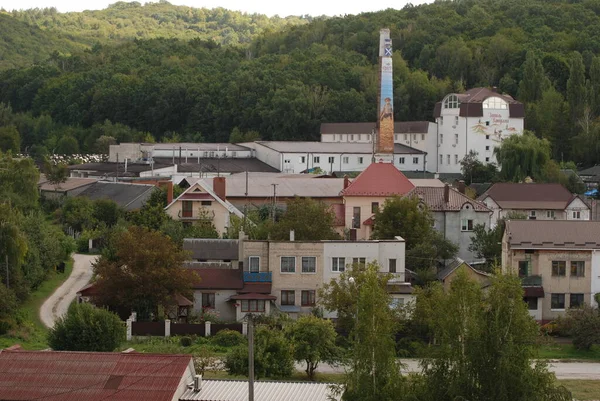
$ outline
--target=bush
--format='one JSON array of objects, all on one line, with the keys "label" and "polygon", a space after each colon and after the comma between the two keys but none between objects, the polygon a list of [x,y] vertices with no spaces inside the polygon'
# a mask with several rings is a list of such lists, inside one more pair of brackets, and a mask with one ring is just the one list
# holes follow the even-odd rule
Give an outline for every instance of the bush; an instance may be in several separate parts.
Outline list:
[{"label": "bush", "polygon": [[97,308],[87,303],[71,305],[66,315],[58,320],[48,334],[48,341],[50,346],[55,350],[86,351],[93,351],[108,352],[112,351],[120,345],[125,339],[125,327],[117,315],[104,309]]},{"label": "bush", "polygon": [[214,344],[225,347],[230,347],[240,345],[246,342],[246,338],[238,331],[228,329],[224,329],[216,333],[212,338],[211,342]]},{"label": "bush", "polygon": [[191,338],[187,336],[185,336],[180,338],[180,345],[184,347],[188,347],[192,345],[192,341],[193,342]]},{"label": "bush", "polygon": [[585,305],[580,308],[572,309],[568,309],[566,316],[558,320],[558,328],[561,333],[570,334],[573,338],[573,344],[577,349],[588,350],[595,344],[600,344],[600,315],[597,309],[588,305]]}]

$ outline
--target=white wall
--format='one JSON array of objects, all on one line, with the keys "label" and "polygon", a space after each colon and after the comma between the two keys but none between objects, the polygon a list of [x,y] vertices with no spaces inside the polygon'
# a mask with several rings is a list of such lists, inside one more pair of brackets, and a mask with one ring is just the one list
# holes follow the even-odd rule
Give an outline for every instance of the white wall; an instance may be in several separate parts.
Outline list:
[{"label": "white wall", "polygon": [[544,298],[537,298],[537,309],[535,310],[528,310],[530,316],[534,319],[538,321],[542,320],[543,302]]},{"label": "white wall", "polygon": [[200,314],[202,311],[202,294],[203,292],[215,294],[215,311],[217,311],[221,319],[227,321],[231,321],[236,320],[236,311],[232,302],[226,302],[230,297],[237,294],[235,290],[194,290],[194,301],[193,310],[195,314]]},{"label": "white wall", "polygon": [[[566,212],[566,220],[590,220],[590,210],[588,206],[579,198],[575,198],[567,207],[565,210]],[[574,211],[580,211],[580,218],[578,219],[572,216]]]},{"label": "white wall", "polygon": [[591,271],[590,270],[591,277],[591,302],[592,306],[600,306],[595,302],[594,296],[596,293],[600,293],[600,250],[592,250]]}]

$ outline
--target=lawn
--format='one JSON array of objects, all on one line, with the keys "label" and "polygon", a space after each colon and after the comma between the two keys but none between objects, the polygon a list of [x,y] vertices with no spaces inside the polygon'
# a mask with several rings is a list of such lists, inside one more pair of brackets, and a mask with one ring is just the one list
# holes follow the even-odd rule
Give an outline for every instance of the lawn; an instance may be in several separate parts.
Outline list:
[{"label": "lawn", "polygon": [[600,381],[590,380],[559,380],[558,383],[563,386],[567,388],[573,395],[574,399],[583,401],[596,400],[600,399]]},{"label": "lawn", "polygon": [[53,273],[38,289],[31,293],[27,302],[21,306],[19,312],[22,322],[19,328],[15,330],[11,330],[7,335],[0,336],[0,349],[8,347],[18,343],[25,349],[30,349],[35,350],[48,348],[46,339],[47,329],[40,320],[39,314],[39,310],[43,302],[70,276],[74,262],[71,260],[66,264],[64,273]]},{"label": "lawn", "polygon": [[215,344],[210,341],[210,337],[199,337],[189,346],[181,346],[180,341],[181,337],[174,336],[172,337],[156,337],[133,339],[124,343],[119,349],[120,351],[132,348],[138,352],[147,353],[170,354],[194,354],[198,352],[200,348],[207,347],[214,355],[223,356],[228,352],[229,348]]},{"label": "lawn", "polygon": [[544,359],[580,360],[600,360],[600,346],[593,345],[590,351],[577,350],[572,344],[550,343],[552,344],[544,344],[539,347],[539,358]]}]

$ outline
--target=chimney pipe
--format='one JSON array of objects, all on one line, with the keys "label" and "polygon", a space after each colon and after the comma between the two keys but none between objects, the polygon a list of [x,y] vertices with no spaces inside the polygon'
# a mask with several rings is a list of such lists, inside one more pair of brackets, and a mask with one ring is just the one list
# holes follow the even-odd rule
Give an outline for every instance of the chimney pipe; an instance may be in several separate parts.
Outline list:
[{"label": "chimney pipe", "polygon": [[202,386],[202,375],[196,375],[194,376],[193,385],[193,390],[194,392],[198,392],[201,390]]},{"label": "chimney pipe", "polygon": [[167,186],[167,204],[170,204],[173,200],[173,183],[172,181],[168,181]]},{"label": "chimney pipe", "polygon": [[461,194],[465,194],[466,188],[465,181],[463,180],[459,180],[458,183],[458,189]]},{"label": "chimney pipe", "polygon": [[296,241],[295,240],[295,232],[294,230],[290,230],[290,234],[289,238],[290,242]]},{"label": "chimney pipe", "polygon": [[448,184],[445,184],[444,189],[444,202],[447,203],[449,202],[449,193],[450,189]]},{"label": "chimney pipe", "polygon": [[344,175],[343,188],[344,189],[345,189],[350,185],[350,181],[347,175]]},{"label": "chimney pipe", "polygon": [[217,196],[223,200],[224,202],[226,199],[226,177],[222,177],[218,176],[220,177],[214,177],[213,180],[213,190]]}]

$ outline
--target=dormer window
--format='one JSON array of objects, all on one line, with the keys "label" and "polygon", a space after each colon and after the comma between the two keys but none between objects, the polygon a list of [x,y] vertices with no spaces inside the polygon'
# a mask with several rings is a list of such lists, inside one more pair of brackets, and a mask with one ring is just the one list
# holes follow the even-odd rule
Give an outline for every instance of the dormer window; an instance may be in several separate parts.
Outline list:
[{"label": "dormer window", "polygon": [[499,97],[493,96],[488,98],[483,102],[483,109],[508,109],[508,103]]},{"label": "dormer window", "polygon": [[459,108],[460,104],[460,103],[457,96],[453,94],[447,97],[444,102],[444,109],[452,109]]}]

